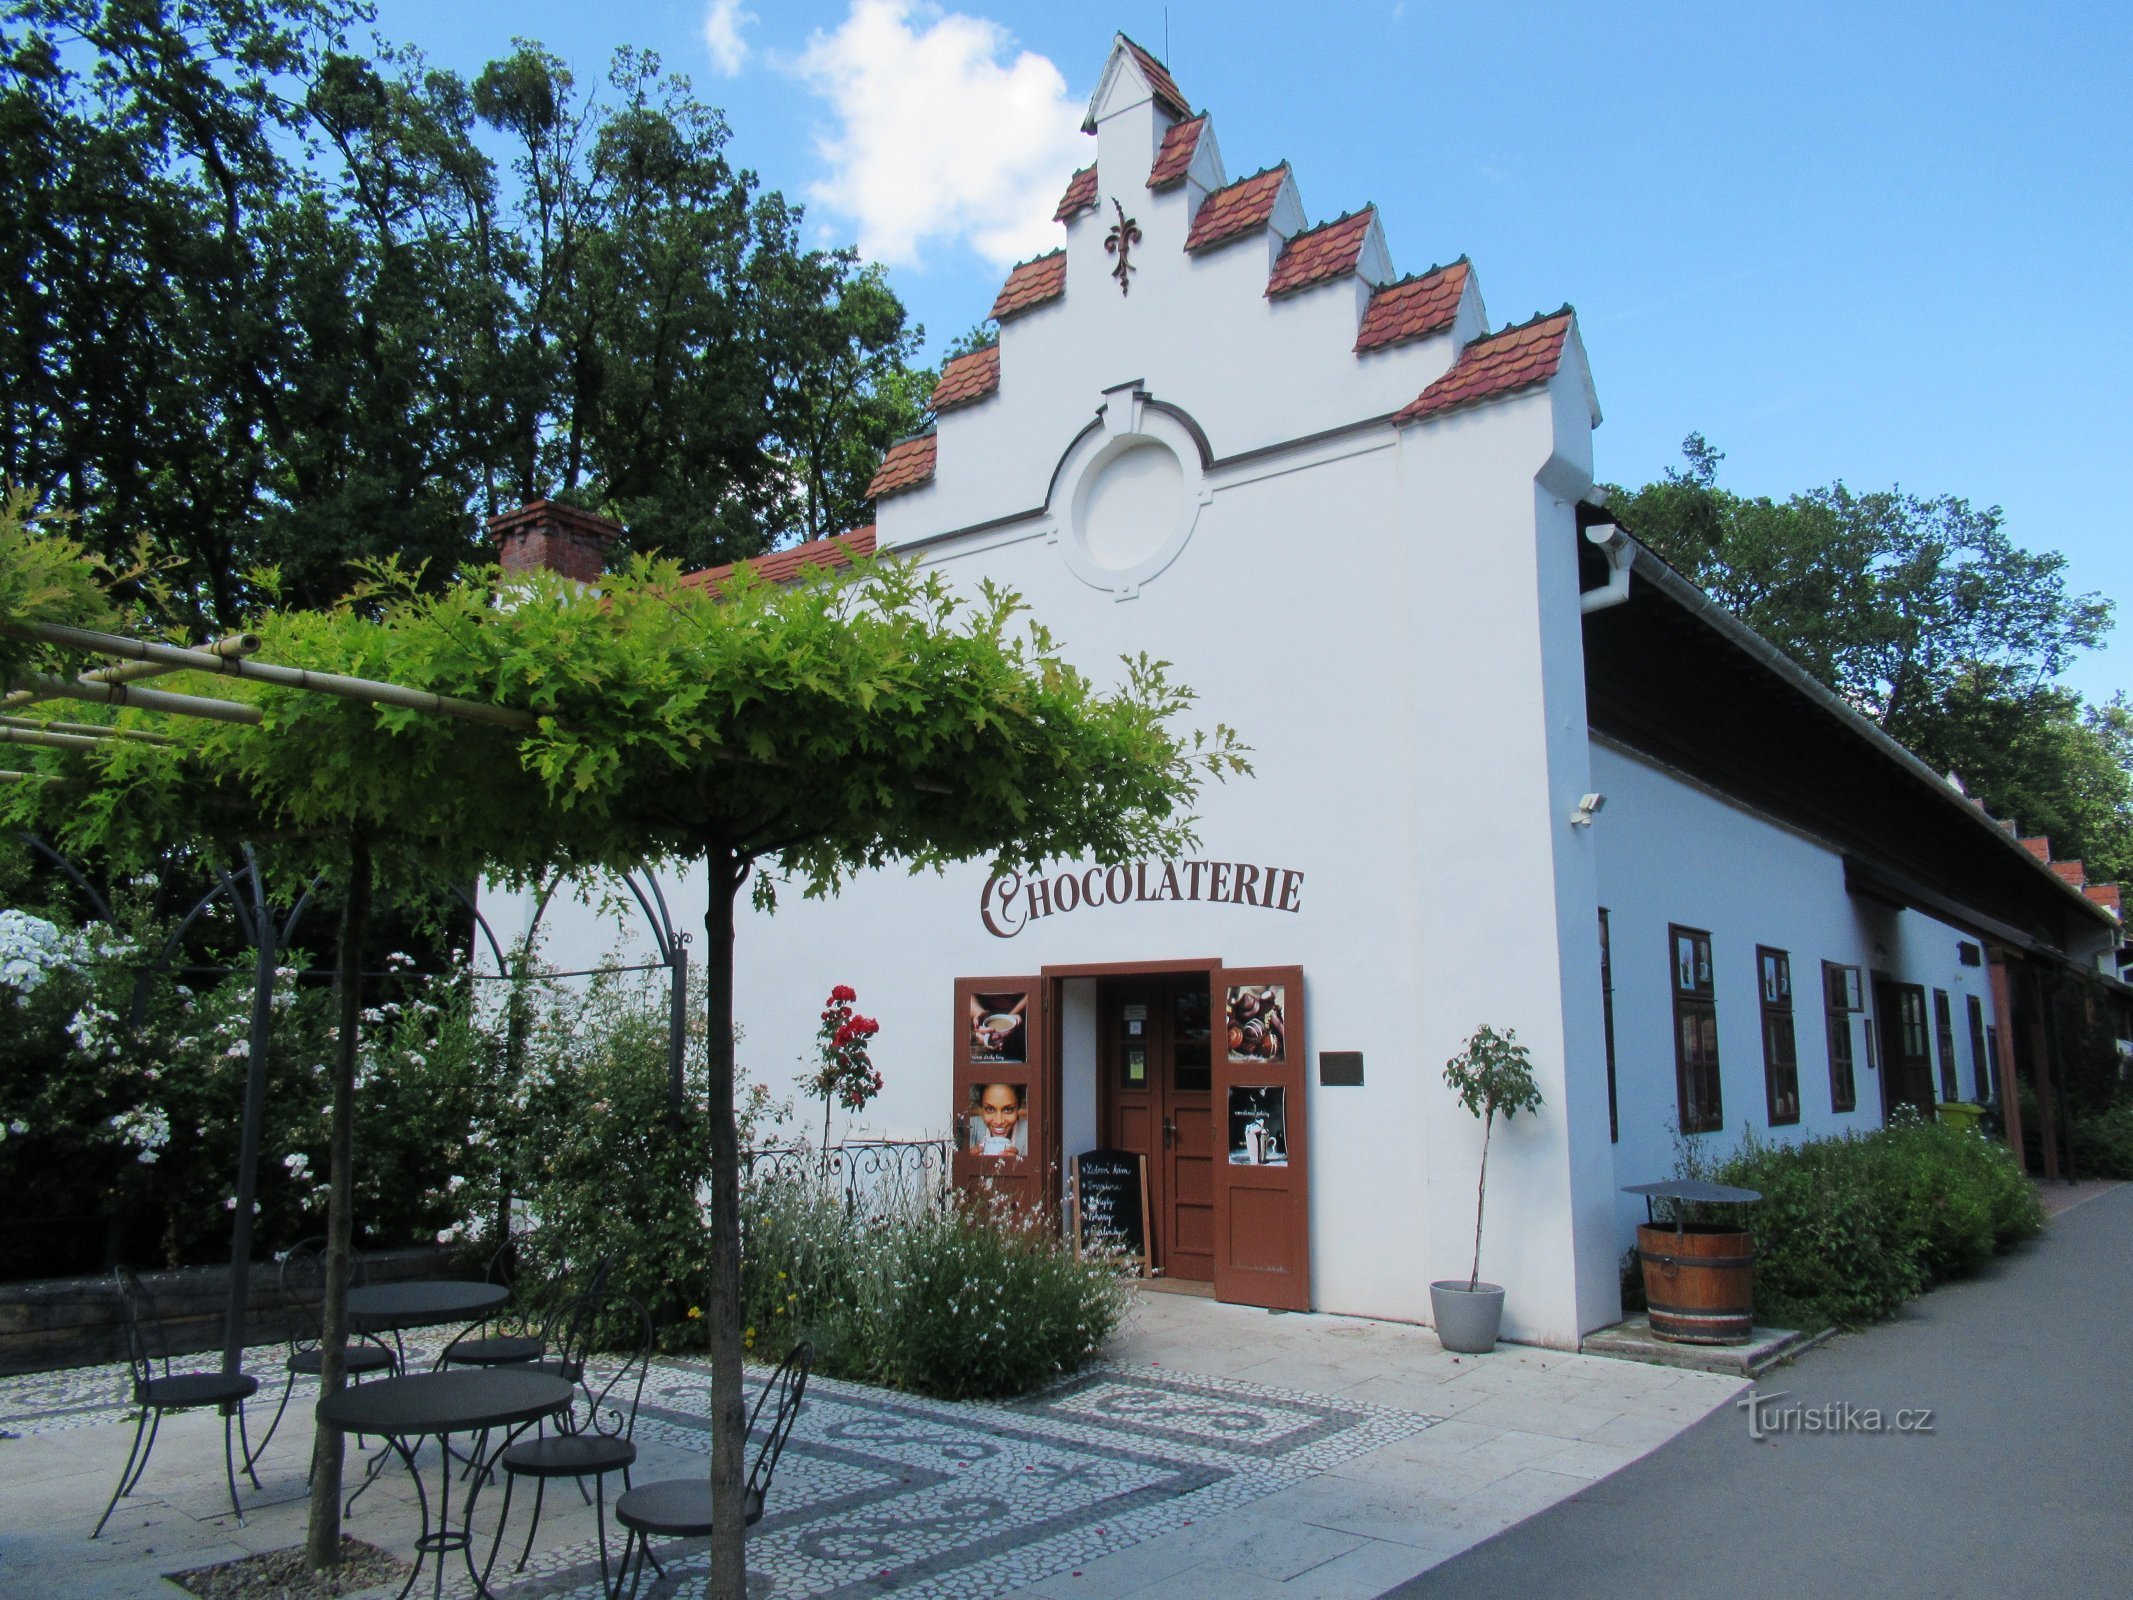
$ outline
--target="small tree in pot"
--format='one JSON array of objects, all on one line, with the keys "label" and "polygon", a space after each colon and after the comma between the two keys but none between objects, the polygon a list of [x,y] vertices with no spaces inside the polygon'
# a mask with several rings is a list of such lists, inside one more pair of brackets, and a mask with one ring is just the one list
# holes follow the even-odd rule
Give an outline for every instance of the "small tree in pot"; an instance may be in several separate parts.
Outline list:
[{"label": "small tree in pot", "polygon": [[1497,1115],[1509,1120],[1521,1111],[1538,1111],[1543,1099],[1533,1077],[1531,1053],[1516,1042],[1515,1030],[1498,1031],[1484,1024],[1466,1041],[1460,1052],[1446,1063],[1444,1077],[1463,1107],[1485,1123],[1477,1190],[1475,1249],[1472,1272],[1466,1285],[1450,1279],[1431,1283],[1431,1298],[1437,1333],[1445,1349],[1471,1353],[1484,1353],[1495,1347],[1505,1291],[1498,1285],[1480,1283],[1479,1272],[1488,1147]]}]

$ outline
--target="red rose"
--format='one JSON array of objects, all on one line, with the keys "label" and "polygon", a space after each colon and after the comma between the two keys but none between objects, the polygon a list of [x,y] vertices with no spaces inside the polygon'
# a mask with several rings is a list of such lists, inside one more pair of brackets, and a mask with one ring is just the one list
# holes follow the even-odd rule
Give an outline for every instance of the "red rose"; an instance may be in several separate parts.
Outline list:
[{"label": "red rose", "polygon": [[833,988],[830,995],[831,1003],[848,1003],[856,1000],[856,991],[848,986],[840,984]]}]

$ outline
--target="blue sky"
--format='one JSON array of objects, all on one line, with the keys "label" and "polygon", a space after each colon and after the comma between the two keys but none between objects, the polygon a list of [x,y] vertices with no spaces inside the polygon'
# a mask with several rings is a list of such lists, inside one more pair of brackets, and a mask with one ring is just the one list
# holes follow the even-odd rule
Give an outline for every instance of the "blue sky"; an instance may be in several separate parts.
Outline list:
[{"label": "blue sky", "polygon": [[[2121,477],[2133,454],[2133,336],[2123,304],[2133,237],[2133,6],[1441,4],[1415,0],[1308,6],[1210,0],[925,5],[901,0],[655,0],[623,3],[378,0],[380,30],[466,71],[530,36],[595,78],[617,44],[651,46],[730,117],[735,158],[808,207],[812,232],[879,257],[935,348],[982,317],[1010,261],[1048,247],[1045,217],[1087,144],[1071,131],[1116,29],[1163,53],[1189,100],[1211,113],[1232,175],[1288,159],[1314,221],[1375,201],[1400,271],[1470,254],[1495,324],[1574,302],[1607,419],[1596,440],[1602,478],[1636,484],[1659,474],[1694,428],[1727,453],[1720,481],[1743,492],[1782,494],[1835,479],[2000,504],[2019,543],[2067,553],[2073,586],[2133,601],[2133,545]],[[2095,699],[2133,684],[2133,618],[2067,680]]]}]

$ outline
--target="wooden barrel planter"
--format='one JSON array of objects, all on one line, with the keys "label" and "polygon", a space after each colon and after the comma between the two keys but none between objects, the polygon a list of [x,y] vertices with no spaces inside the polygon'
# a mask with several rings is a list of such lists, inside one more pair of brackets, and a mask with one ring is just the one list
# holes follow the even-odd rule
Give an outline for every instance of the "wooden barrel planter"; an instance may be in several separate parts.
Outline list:
[{"label": "wooden barrel planter", "polygon": [[1657,1337],[1674,1342],[1721,1345],[1745,1343],[1753,1336],[1753,1237],[1747,1231],[1722,1225],[1688,1223],[1679,1225],[1638,1225],[1637,1240],[1651,1327]]}]

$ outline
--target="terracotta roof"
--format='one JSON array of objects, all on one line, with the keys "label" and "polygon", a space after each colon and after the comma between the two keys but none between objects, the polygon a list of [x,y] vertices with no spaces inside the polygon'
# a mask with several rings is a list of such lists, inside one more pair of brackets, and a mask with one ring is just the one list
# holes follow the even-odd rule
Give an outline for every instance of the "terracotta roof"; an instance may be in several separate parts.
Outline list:
[{"label": "terracotta roof", "polygon": [[683,582],[713,588],[744,567],[772,582],[787,582],[798,576],[804,567],[832,569],[849,565],[854,558],[873,554],[876,546],[876,528],[871,524],[847,533],[806,543],[739,562],[709,568],[686,576]]},{"label": "terracotta roof", "polygon": [[2064,881],[2076,889],[2084,887],[2086,881],[2084,863],[2078,860],[2049,863],[2051,870]]},{"label": "terracotta roof", "polygon": [[1393,419],[1397,425],[1446,413],[1539,386],[1556,374],[1574,314],[1568,307],[1474,340],[1460,354],[1451,369],[1429,386]]},{"label": "terracotta roof", "polygon": [[1178,119],[1192,116],[1191,109],[1166,67],[1140,45],[1121,34],[1120,38],[1135,59],[1148,81],[1157,104]]},{"label": "terracotta roof", "polygon": [[1355,347],[1357,353],[1389,347],[1451,329],[1471,269],[1463,257],[1455,263],[1376,288],[1363,317]]},{"label": "terracotta roof", "polygon": [[1065,222],[1081,211],[1098,206],[1098,177],[1096,165],[1092,164],[1074,174],[1054,214],[1054,222]]},{"label": "terracotta roof", "polygon": [[1186,250],[1196,252],[1210,249],[1247,235],[1269,224],[1277,197],[1290,172],[1286,162],[1239,180],[1209,195],[1196,214],[1186,242]]},{"label": "terracotta roof", "polygon": [[993,319],[1004,321],[1061,297],[1065,288],[1066,253],[1062,248],[1016,266],[996,298],[990,314]]},{"label": "terracotta roof", "polygon": [[997,392],[1000,378],[999,345],[995,343],[957,356],[944,364],[939,381],[931,397],[931,405],[938,412],[977,402]]},{"label": "terracotta roof", "polygon": [[932,433],[899,442],[887,451],[867,490],[869,498],[877,498],[912,489],[930,480],[935,471],[937,439]]},{"label": "terracotta roof", "polygon": [[2048,836],[2023,837],[2019,842],[2038,861],[2047,863],[2051,860],[2050,843]]},{"label": "terracotta roof", "polygon": [[2123,909],[2121,885],[2116,884],[2094,884],[2085,886],[2083,892],[2086,897],[2116,914],[2122,915]]},{"label": "terracotta roof", "polygon": [[1281,297],[1356,271],[1362,246],[1375,215],[1374,207],[1369,207],[1288,238],[1278,258],[1265,293],[1270,298]]},{"label": "terracotta roof", "polygon": [[[1185,179],[1208,118],[1203,114],[1172,125],[1166,130],[1147,183],[1149,190],[1160,190],[1175,186]],[[1092,170],[1092,205],[1094,183]]]}]

